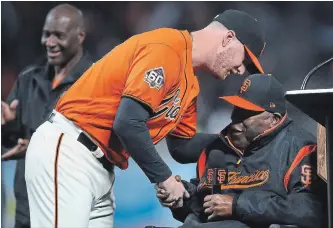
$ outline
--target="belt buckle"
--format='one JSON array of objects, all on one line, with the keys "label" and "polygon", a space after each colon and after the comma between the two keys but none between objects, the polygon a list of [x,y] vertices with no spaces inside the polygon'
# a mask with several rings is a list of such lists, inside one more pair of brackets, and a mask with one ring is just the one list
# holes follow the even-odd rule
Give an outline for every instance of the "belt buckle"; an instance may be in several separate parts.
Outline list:
[{"label": "belt buckle", "polygon": [[53,123],[53,120],[56,114],[53,112],[51,113],[50,113],[49,117],[46,119],[50,122]]},{"label": "belt buckle", "polygon": [[104,153],[99,149],[94,150],[96,151],[91,151],[91,152],[95,157],[99,159],[103,157],[104,155]]}]

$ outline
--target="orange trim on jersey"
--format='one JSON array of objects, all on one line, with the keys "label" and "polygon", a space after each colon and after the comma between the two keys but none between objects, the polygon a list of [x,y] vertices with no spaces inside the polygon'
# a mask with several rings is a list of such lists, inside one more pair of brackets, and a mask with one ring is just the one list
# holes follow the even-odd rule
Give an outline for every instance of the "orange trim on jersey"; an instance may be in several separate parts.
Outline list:
[{"label": "orange trim on jersey", "polygon": [[285,121],[287,116],[287,111],[285,114],[278,124],[273,127],[266,130],[261,134],[255,137],[253,140],[255,140],[260,137],[264,135],[269,133],[270,132],[274,130],[280,126],[281,126],[284,121]]},{"label": "orange trim on jersey", "polygon": [[258,59],[249,48],[245,45],[244,46],[244,47],[249,56],[254,64],[261,74],[265,74],[264,73],[263,69]]},{"label": "orange trim on jersey", "polygon": [[230,145],[235,151],[239,153],[239,154],[241,157],[244,153],[240,150],[234,146],[234,145],[231,141],[228,136],[225,136],[226,139]]},{"label": "orange trim on jersey", "polygon": [[307,156],[311,153],[316,151],[316,149],[317,145],[315,144],[311,145],[308,145],[301,148],[298,153],[296,157],[290,167],[286,173],[284,177],[284,186],[286,191],[288,192],[288,186],[290,178],[291,175],[295,168],[296,168],[303,158]]},{"label": "orange trim on jersey", "polygon": [[226,96],[220,97],[218,98],[223,99],[233,105],[247,110],[258,111],[265,111],[265,109],[243,98],[237,95],[233,96]]},{"label": "orange trim on jersey", "polygon": [[206,153],[206,149],[204,149],[199,158],[198,163],[198,174],[200,181],[202,177],[205,169],[205,166],[207,157]]},{"label": "orange trim on jersey", "polygon": [[65,77],[66,73],[64,72],[65,73],[57,74],[56,74],[52,82],[52,89],[54,89],[62,82]]},{"label": "orange trim on jersey", "polygon": [[63,79],[64,78],[56,78],[58,79],[54,79],[52,83],[52,89],[54,89],[60,84]]},{"label": "orange trim on jersey", "polygon": [[54,166],[54,182],[55,200],[55,228],[58,228],[58,165],[59,151],[62,139],[64,135],[64,133],[61,133],[61,135],[59,137],[56,149],[55,161]]},{"label": "orange trim on jersey", "polygon": [[268,181],[268,178],[263,181],[258,183],[246,185],[222,185],[220,186],[221,190],[230,189],[244,189],[251,188],[263,185]]}]

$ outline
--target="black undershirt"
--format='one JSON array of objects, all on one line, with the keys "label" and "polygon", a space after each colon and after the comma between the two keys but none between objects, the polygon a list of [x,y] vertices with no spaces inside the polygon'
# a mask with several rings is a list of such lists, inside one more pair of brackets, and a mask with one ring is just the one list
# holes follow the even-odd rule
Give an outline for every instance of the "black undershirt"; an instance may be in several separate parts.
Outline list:
[{"label": "black undershirt", "polygon": [[[150,181],[152,183],[156,183],[163,182],[173,174],[167,165],[162,159],[157,152],[150,136],[146,122],[149,118],[151,114],[151,111],[139,102],[130,98],[124,97],[121,100],[113,126],[113,130],[117,135],[128,153],[143,171]],[[217,135],[200,133],[195,135],[192,139],[182,139],[172,136],[167,136],[167,142],[168,148],[173,158],[180,163],[192,163],[197,161],[203,148],[210,144],[212,141],[218,137]]]}]

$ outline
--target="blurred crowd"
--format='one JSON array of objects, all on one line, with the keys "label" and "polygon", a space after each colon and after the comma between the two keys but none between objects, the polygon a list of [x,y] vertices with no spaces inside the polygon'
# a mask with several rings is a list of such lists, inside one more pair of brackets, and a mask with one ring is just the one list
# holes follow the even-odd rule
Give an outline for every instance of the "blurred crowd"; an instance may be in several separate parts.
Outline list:
[{"label": "blurred crowd", "polygon": [[[189,30],[190,31],[201,28],[211,21],[215,15],[227,9],[237,9],[245,11],[255,16],[266,30],[267,45],[261,60],[266,73],[271,73],[284,85],[287,90],[299,89],[306,74],[316,65],[333,56],[333,2],[176,2],[161,2],[69,2],[83,10],[88,34],[84,46],[97,60],[121,42],[135,34],[161,27],[170,27]],[[1,2],[2,52],[1,73],[2,91],[1,96],[2,100],[6,98],[19,72],[28,65],[40,61],[45,56],[40,44],[41,33],[46,14],[58,2]],[[222,117],[232,108],[216,97],[232,90],[229,83],[220,84],[210,77],[205,77],[205,73],[198,72],[199,80],[206,82],[201,84],[201,94],[199,98],[199,130],[207,132],[217,132],[230,120]],[[318,71],[310,80],[307,88],[333,88],[333,64],[331,63]],[[306,129],[315,134],[315,123],[295,108],[290,107],[289,114],[299,123],[303,124]],[[241,81],[241,77],[229,77],[228,81],[235,80]]]}]

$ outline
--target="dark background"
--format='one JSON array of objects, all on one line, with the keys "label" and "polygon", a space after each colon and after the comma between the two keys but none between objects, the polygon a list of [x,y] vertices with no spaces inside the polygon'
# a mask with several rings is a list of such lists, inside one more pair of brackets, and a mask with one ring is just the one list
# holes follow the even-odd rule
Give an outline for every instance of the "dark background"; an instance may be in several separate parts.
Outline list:
[{"label": "dark background", "polygon": [[[97,59],[101,57],[112,49],[116,45],[135,34],[160,27],[170,27],[189,30],[190,31],[201,28],[208,24],[214,16],[227,9],[236,9],[243,10],[255,16],[266,30],[267,45],[261,60],[266,73],[271,73],[284,85],[287,90],[300,88],[303,78],[314,66],[327,59],[333,55],[333,2],[68,2],[78,7],[84,12],[88,34],[85,44],[86,49]],[[44,51],[40,44],[41,33],[46,13],[60,2],[1,2],[2,60],[1,64],[2,100],[7,96],[17,75],[24,67],[35,62],[44,57]],[[201,83],[201,94],[199,100],[199,125],[201,130],[210,131],[209,125],[215,126],[215,119],[221,117],[217,111],[227,106],[216,98],[232,88],[229,81],[236,80],[240,82],[240,78],[229,78],[226,83],[220,83],[205,73],[198,72]],[[326,88],[333,87],[333,64],[325,66],[313,76],[308,84],[308,88]],[[306,118],[296,109],[291,107],[288,113],[307,129],[312,130]]]},{"label": "dark background", "polygon": [[[84,46],[97,60],[124,40],[135,34],[160,27],[170,27],[192,31],[206,26],[217,14],[227,9],[234,9],[243,10],[255,16],[262,25],[266,32],[267,44],[261,61],[266,73],[271,73],[285,86],[286,90],[299,89],[306,74],[316,65],[333,56],[333,2],[281,2],[68,2],[82,9],[86,20],[87,32],[87,38]],[[43,24],[47,13],[51,8],[63,2],[1,2],[1,99],[5,100],[19,72],[29,65],[39,61],[45,55],[40,43]],[[119,179],[116,188],[116,193],[120,202],[116,214],[116,224],[119,224],[133,228],[132,224],[146,224],[148,218],[156,218],[163,226],[175,223],[168,211],[161,209],[154,197],[153,190],[136,166],[132,165],[125,175],[135,176],[141,189],[136,190],[144,193],[140,199],[128,198],[122,187],[128,185],[123,177]],[[222,94],[234,91],[241,81],[242,77],[230,77],[222,83],[212,78],[209,74],[202,72],[197,72],[200,82],[201,92],[199,98],[198,131],[218,133],[229,121],[231,106],[218,99]],[[3,166],[4,176],[3,188],[7,193],[3,200],[7,200],[6,212],[7,224],[12,224],[14,208],[12,192],[12,181],[15,163],[6,162]],[[333,88],[333,62],[320,69],[310,80],[307,88]],[[295,108],[289,105],[289,115],[307,131],[316,136],[316,123]],[[168,154],[164,144],[158,148],[164,159],[168,159]],[[190,171],[186,166],[181,166],[181,173],[188,172],[190,177],[193,173],[193,166]],[[169,159],[172,169],[180,171],[180,167]],[[144,218],[144,212],[140,211],[140,204],[148,217]],[[149,210],[143,205],[153,205]],[[135,203],[137,211],[132,211]]]}]

